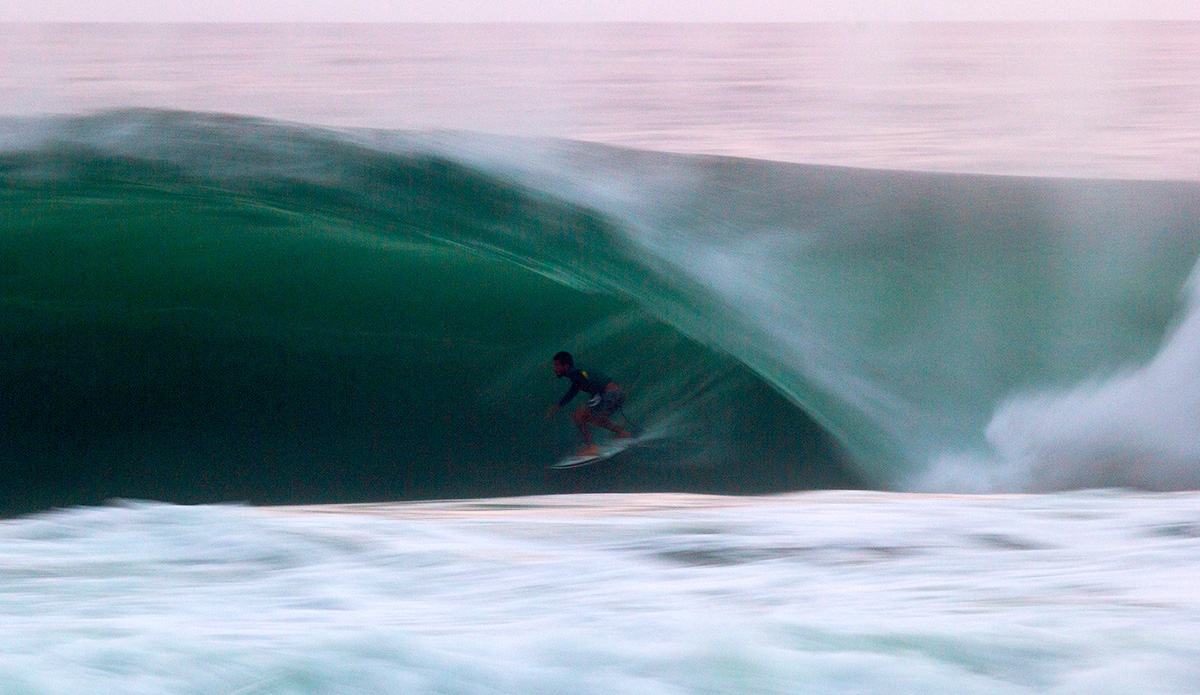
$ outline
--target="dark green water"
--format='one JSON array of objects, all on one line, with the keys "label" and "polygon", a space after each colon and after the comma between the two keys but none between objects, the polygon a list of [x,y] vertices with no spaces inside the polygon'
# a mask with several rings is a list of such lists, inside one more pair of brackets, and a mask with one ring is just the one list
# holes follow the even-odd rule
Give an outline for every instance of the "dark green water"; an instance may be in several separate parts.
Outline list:
[{"label": "dark green water", "polygon": [[[600,215],[493,179],[442,158],[389,156],[300,134],[285,133],[340,175],[328,184],[282,175],[214,176],[211,150],[200,168],[60,144],[4,156],[0,245],[3,434],[5,507],[10,512],[128,497],[178,501],[322,502],[601,490],[689,489],[749,493],[855,481],[841,466],[836,444],[807,417],[739,361],[701,345],[653,317],[603,278],[609,267],[629,263],[621,241]],[[644,428],[673,419],[670,439],[593,471],[553,474],[545,468],[578,444],[565,416],[546,423],[541,415],[566,387],[554,379],[547,360],[564,348],[614,374],[630,392],[627,415]],[[492,242],[516,229],[526,236],[501,246]]]}]

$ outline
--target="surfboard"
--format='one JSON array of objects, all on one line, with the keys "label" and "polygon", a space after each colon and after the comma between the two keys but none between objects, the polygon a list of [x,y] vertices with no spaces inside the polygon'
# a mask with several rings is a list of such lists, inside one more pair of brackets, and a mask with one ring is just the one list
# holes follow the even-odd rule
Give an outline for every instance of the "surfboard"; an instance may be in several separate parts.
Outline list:
[{"label": "surfboard", "polygon": [[571,455],[549,466],[554,469],[563,469],[580,467],[596,463],[611,457],[639,443],[644,437],[635,437],[623,439],[615,439],[603,446],[599,447],[599,453],[592,455]]}]

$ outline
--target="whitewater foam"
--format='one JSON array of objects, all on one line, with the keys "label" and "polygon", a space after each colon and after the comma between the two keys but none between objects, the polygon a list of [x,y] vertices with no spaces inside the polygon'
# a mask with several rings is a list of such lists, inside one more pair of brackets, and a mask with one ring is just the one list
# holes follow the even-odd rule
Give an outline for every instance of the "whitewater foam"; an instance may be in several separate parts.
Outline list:
[{"label": "whitewater foam", "polygon": [[[1183,317],[1168,335],[1158,353],[1143,366],[1127,369],[1107,378],[1098,377],[1068,389],[1015,397],[1002,404],[987,427],[987,437],[999,460],[991,461],[945,459],[930,475],[945,477],[943,482],[976,480],[969,488],[1043,491],[1087,487],[1129,487],[1159,490],[1194,489],[1200,485],[1200,385],[1192,376],[1200,372],[1200,266],[1196,267],[1186,288],[1189,299]],[[953,472],[944,469],[955,467],[970,469]]]},{"label": "whitewater foam", "polygon": [[1194,590],[1200,503],[1195,495],[1144,496],[1108,492],[1024,497],[951,497],[826,492],[760,499],[667,495],[571,496],[297,508],[181,507],[139,503],[59,512],[0,523],[0,672],[7,689],[57,695],[86,690],[137,694],[414,692],[675,693],[693,692],[859,693],[1188,693],[1198,681],[1200,608]]}]

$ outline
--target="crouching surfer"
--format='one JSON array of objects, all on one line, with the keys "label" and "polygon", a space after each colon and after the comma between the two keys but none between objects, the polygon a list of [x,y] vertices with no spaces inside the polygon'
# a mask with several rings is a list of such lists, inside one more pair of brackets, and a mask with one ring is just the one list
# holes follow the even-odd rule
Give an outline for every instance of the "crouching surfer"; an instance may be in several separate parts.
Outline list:
[{"label": "crouching surfer", "polygon": [[632,437],[630,433],[612,422],[611,417],[622,405],[625,397],[622,389],[609,378],[595,370],[575,368],[572,355],[564,351],[553,356],[552,367],[557,378],[569,378],[571,384],[570,388],[557,404],[551,406],[546,415],[547,420],[565,406],[581,391],[590,394],[591,398],[573,413],[573,419],[581,434],[584,444],[579,453],[583,456],[599,456],[599,448],[592,441],[589,425],[594,424],[613,432],[617,438],[624,439]]}]

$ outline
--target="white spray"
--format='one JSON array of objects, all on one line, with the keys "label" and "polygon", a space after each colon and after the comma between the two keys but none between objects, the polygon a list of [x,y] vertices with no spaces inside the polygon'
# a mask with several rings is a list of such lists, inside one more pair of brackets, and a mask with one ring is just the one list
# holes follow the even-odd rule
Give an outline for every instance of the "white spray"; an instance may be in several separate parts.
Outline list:
[{"label": "white spray", "polygon": [[1014,397],[1000,406],[985,431],[997,458],[988,465],[977,457],[948,456],[936,462],[918,486],[930,489],[1001,490],[1043,491],[1092,487],[1128,487],[1156,490],[1194,489],[1200,485],[1200,370],[1200,264],[1193,271],[1187,286],[1189,301],[1182,319],[1168,335],[1158,353],[1146,364],[1105,379],[1094,379],[1067,390]]}]

